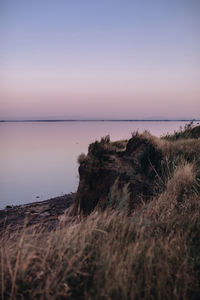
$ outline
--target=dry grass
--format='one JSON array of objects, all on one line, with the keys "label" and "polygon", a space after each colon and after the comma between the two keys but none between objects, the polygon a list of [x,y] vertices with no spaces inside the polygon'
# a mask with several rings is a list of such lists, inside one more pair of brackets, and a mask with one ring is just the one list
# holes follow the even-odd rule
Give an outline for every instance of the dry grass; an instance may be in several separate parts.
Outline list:
[{"label": "dry grass", "polygon": [[193,188],[195,180],[194,164],[184,163],[177,168],[167,184],[166,189],[161,195],[155,198],[148,204],[143,204],[129,216],[109,210],[102,212],[96,211],[86,218],[81,220],[70,220],[66,226],[60,226],[55,232],[47,233],[29,233],[25,230],[12,236],[5,234],[1,240],[0,263],[0,275],[1,299],[121,299],[198,299],[199,292],[200,242],[199,230],[200,222],[200,198]]},{"label": "dry grass", "polygon": [[174,131],[174,133],[173,134],[169,134],[169,133],[162,137],[163,139],[171,141],[176,141],[180,139],[189,139],[200,138],[200,126],[197,125],[196,126],[192,120],[190,123],[185,124],[185,126],[180,128],[178,131]]},{"label": "dry grass", "polygon": [[[27,230],[25,225],[24,230],[11,235],[6,231],[0,241],[0,296],[1,300],[10,299],[71,299],[104,300],[172,299],[199,299],[200,289],[200,230],[199,157],[200,141],[192,139],[172,141],[156,138],[146,132],[142,135],[151,141],[162,150],[166,164],[165,175],[158,184],[163,184],[162,191],[148,203],[142,203],[128,216],[124,213],[124,209],[99,211],[95,211],[86,218],[77,217],[73,219],[66,216],[66,222],[62,222],[55,232],[44,232],[43,227],[40,232]],[[126,141],[122,141],[117,145],[110,145],[110,141],[107,137],[104,141],[104,146],[124,148]],[[116,199],[115,191],[112,191]]]},{"label": "dry grass", "polygon": [[173,174],[174,170],[185,162],[193,164],[195,169],[196,175],[196,179],[199,180],[200,176],[200,139],[192,138],[194,139],[188,138],[186,139],[180,138],[177,140],[170,140],[156,137],[152,135],[146,130],[141,136],[145,138],[155,145],[162,152],[164,161],[163,162],[163,172],[165,173],[163,177],[167,179]]}]

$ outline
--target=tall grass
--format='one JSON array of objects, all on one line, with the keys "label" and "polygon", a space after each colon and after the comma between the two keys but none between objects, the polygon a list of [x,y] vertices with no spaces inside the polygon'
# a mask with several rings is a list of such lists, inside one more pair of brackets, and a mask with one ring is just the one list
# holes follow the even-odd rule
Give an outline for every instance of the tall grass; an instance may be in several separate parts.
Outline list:
[{"label": "tall grass", "polygon": [[184,127],[179,127],[181,128],[177,131],[173,131],[175,132],[173,134],[169,134],[169,133],[162,137],[167,140],[174,141],[181,139],[185,139],[198,138],[200,135],[200,126],[196,126],[194,125],[194,121],[190,121],[192,122],[186,123]]},{"label": "tall grass", "polygon": [[164,192],[147,204],[142,204],[129,216],[119,212],[108,209],[104,212],[96,211],[86,218],[80,219],[70,219],[66,216],[67,223],[60,224],[56,231],[45,233],[26,229],[11,236],[7,232],[1,237],[0,264],[0,275],[1,299],[121,299],[198,299],[200,291],[199,285],[200,255],[200,197],[193,187],[195,183],[195,169],[193,164],[184,163],[176,169],[174,173],[168,181]]},{"label": "tall grass", "polygon": [[[129,183],[119,195],[117,185],[117,181],[110,193],[110,201],[117,201],[117,209],[112,210],[108,204],[105,211],[96,210],[87,217],[62,216],[60,224],[55,231],[49,232],[41,226],[41,230],[24,226],[23,230],[11,234],[7,230],[0,238],[0,296],[1,300],[10,299],[69,299],[104,300],[172,299],[189,299],[194,300],[199,299],[200,289],[200,139],[159,139],[152,136],[147,132],[142,133],[146,139],[150,139],[163,153],[163,174],[158,180],[158,184],[161,188],[158,194],[148,204],[142,201],[128,216],[126,212],[126,201]],[[107,136],[99,143],[94,143],[90,148],[91,156],[94,150],[104,154],[103,149],[107,152],[118,151],[126,146],[127,141],[111,142]],[[83,162],[86,158],[83,154],[79,159]]]}]

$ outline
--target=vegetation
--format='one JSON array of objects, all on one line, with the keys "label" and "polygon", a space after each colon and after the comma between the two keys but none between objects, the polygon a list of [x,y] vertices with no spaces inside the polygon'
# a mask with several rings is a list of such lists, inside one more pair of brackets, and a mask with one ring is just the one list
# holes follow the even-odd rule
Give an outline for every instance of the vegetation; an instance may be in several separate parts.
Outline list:
[{"label": "vegetation", "polygon": [[[103,210],[97,207],[87,216],[65,216],[56,231],[50,231],[28,229],[24,225],[24,230],[11,234],[6,230],[0,240],[0,281],[1,299],[93,299],[101,300],[120,299],[199,299],[200,291],[200,160],[200,141],[198,137],[185,139],[170,136],[159,139],[146,132],[137,136],[143,140],[150,141],[162,152],[163,164],[162,171],[157,178],[160,188],[158,193],[152,196],[151,201],[142,201],[127,215],[127,210],[121,209],[127,205],[126,199],[129,194],[128,185],[124,185],[119,195],[119,178],[115,182],[109,192],[110,205],[105,206]],[[113,145],[108,138],[102,145],[107,149],[121,145],[126,146],[124,142]],[[117,198],[117,207],[111,204]],[[85,164],[85,156],[79,162]],[[184,130],[180,135],[184,136]]]},{"label": "vegetation", "polygon": [[81,153],[78,157],[77,161],[79,164],[83,163],[86,159],[86,155],[83,153]]},{"label": "vegetation", "polygon": [[167,134],[167,135],[163,137],[165,139],[175,141],[173,140],[184,139],[199,138],[200,136],[200,126],[195,126],[193,121],[191,121],[191,122],[185,125],[183,129],[182,126],[178,131],[174,131],[174,133],[172,134]]}]

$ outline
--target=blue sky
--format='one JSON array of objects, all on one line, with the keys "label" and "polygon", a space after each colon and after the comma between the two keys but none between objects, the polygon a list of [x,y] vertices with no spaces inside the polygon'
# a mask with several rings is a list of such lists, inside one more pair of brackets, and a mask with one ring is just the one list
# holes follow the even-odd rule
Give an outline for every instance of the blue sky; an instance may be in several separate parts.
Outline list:
[{"label": "blue sky", "polygon": [[200,46],[199,32],[200,24],[200,0],[149,1],[105,0],[100,1],[60,0],[55,1],[39,0],[32,1],[12,0],[0,0],[0,40],[1,44],[0,53],[0,103],[1,107],[0,118],[47,118],[51,117],[113,118],[147,118],[153,116],[173,118],[191,117],[198,118],[200,114],[199,88],[200,84],[199,60]]}]

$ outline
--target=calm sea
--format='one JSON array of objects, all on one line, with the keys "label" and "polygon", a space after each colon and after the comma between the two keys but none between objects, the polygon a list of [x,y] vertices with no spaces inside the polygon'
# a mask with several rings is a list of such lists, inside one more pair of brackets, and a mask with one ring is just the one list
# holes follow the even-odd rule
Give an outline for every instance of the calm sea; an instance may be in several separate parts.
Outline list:
[{"label": "calm sea", "polygon": [[125,139],[130,138],[133,131],[138,130],[141,132],[146,129],[157,136],[179,129],[180,126],[184,126],[186,122],[105,122],[72,122],[46,123],[0,123],[0,137],[1,141],[0,150],[0,209],[2,209],[7,205],[17,205],[45,199],[76,191],[78,183],[78,168],[77,157],[82,152],[87,153],[88,144],[110,133],[111,140]]}]

